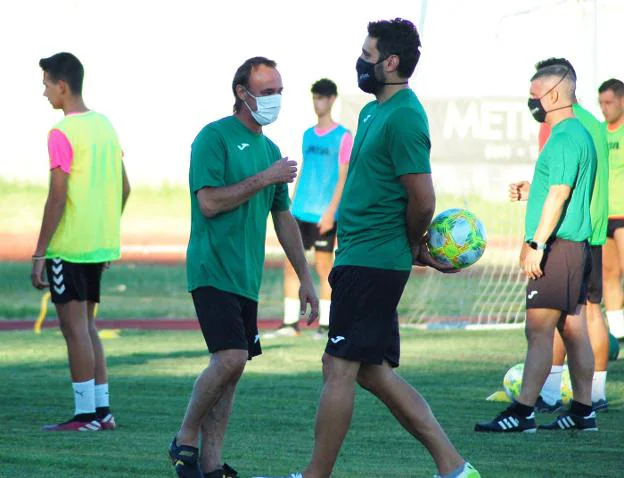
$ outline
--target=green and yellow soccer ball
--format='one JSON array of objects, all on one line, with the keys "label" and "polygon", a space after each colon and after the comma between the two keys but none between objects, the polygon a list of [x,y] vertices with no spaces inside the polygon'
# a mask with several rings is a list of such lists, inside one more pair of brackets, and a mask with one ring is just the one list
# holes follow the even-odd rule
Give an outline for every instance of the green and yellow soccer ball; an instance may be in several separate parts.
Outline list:
[{"label": "green and yellow soccer ball", "polygon": [[435,217],[428,230],[428,247],[433,257],[439,262],[450,265],[458,269],[463,269],[473,264],[480,259],[486,249],[487,237],[485,228],[481,222],[473,213],[464,209],[455,208],[446,210]]},{"label": "green and yellow soccer ball", "polygon": [[[524,363],[519,363],[510,368],[505,375],[503,381],[504,390],[509,399],[514,400],[518,398],[521,388]],[[567,405],[572,400],[573,394],[569,372],[567,365],[564,365],[561,380],[561,398],[564,405]]]}]

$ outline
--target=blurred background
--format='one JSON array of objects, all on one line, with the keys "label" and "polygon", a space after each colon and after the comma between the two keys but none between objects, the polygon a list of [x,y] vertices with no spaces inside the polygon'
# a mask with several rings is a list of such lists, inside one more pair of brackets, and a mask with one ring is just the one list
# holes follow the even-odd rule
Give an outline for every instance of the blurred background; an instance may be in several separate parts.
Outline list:
[{"label": "blurred background", "polygon": [[[0,89],[5,92],[0,123],[3,145],[0,164],[0,318],[33,318],[38,311],[40,293],[30,287],[28,261],[34,248],[46,196],[48,173],[46,134],[62,114],[51,109],[44,96],[39,59],[64,50],[76,54],[85,66],[84,96],[88,106],[110,117],[122,141],[126,166],[133,189],[123,221],[123,261],[106,273],[102,317],[193,317],[183,264],[190,223],[187,183],[190,145],[198,131],[207,123],[232,113],[231,81],[236,68],[247,58],[260,55],[276,60],[284,82],[283,107],[278,121],[264,130],[280,147],[284,156],[300,160],[302,133],[316,121],[309,91],[312,83],[325,76],[338,83],[339,95],[333,117],[355,131],[357,114],[362,105],[373,98],[358,91],[355,68],[369,21],[402,17],[418,24],[423,46],[421,60],[410,83],[428,111],[433,146],[432,162],[439,212],[449,207],[465,207],[476,213],[488,229],[489,245],[480,263],[453,277],[416,269],[400,308],[403,321],[419,324],[506,324],[523,320],[523,281],[516,264],[523,227],[523,206],[506,201],[507,183],[530,178],[537,155],[537,125],[525,107],[534,63],[552,56],[569,58],[578,73],[579,101],[602,121],[597,102],[597,88],[606,78],[624,78],[624,62],[620,61],[620,31],[624,22],[624,2],[615,0],[401,0],[345,2],[321,0],[311,3],[276,0],[267,4],[249,1],[216,2],[192,0],[140,2],[136,1],[26,0],[0,5],[0,40],[3,64]],[[263,318],[281,316],[281,253],[270,227],[267,242],[267,268],[260,306]]]}]

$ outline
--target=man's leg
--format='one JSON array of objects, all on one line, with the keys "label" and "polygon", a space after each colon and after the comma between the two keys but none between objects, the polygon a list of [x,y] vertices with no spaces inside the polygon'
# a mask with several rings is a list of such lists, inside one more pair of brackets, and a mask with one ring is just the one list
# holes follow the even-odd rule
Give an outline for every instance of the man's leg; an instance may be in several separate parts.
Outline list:
[{"label": "man's leg", "polygon": [[227,384],[219,401],[207,412],[201,425],[201,434],[202,438],[201,449],[201,468],[205,474],[222,467],[221,449],[222,450],[225,433],[232,408],[236,386],[238,382]]},{"label": "man's leg", "polygon": [[358,384],[379,398],[389,409],[402,426],[425,446],[432,456],[438,468],[440,474],[449,473],[462,465],[464,461],[450,441],[433,414],[428,404],[418,391],[397,375],[386,361],[382,366],[362,364],[357,377]]},{"label": "man's leg", "polygon": [[606,400],[605,389],[607,371],[609,347],[608,329],[602,314],[601,308],[599,303],[588,302],[587,307],[587,324],[590,342],[594,358],[594,368],[591,397],[592,403],[598,402],[601,400]]},{"label": "man's leg", "polygon": [[619,338],[624,335],[624,313],[623,309],[624,297],[621,282],[621,263],[623,254],[620,254],[620,250],[624,251],[624,246],[621,250],[615,240],[607,237],[607,241],[603,248],[603,290],[605,306],[610,333]]},{"label": "man's leg", "polygon": [[202,423],[222,397],[229,386],[237,383],[245,367],[248,357],[248,350],[224,350],[213,353],[209,365],[196,379],[183,421],[177,435],[177,444],[197,447],[199,435]]},{"label": "man's leg", "polygon": [[320,292],[319,296],[320,300],[320,305],[319,326],[325,328],[325,329],[329,327],[329,318],[331,302],[331,287],[328,280],[333,264],[333,252],[319,251],[317,250],[315,254],[315,268],[320,280]]},{"label": "man's leg", "polygon": [[555,329],[553,345],[553,359],[551,368],[540,394],[541,401],[539,397],[535,407],[537,411],[544,412],[550,412],[558,411],[561,407],[561,379],[566,353],[565,346],[558,330]]},{"label": "man's leg", "polygon": [[73,300],[63,304],[56,304],[56,309],[59,320],[60,328],[67,344],[68,355],[71,377],[73,382],[83,382],[94,379],[95,369],[95,361],[94,352],[88,329],[87,314],[87,302]]},{"label": "man's leg", "polygon": [[574,401],[591,407],[591,387],[594,368],[594,360],[587,327],[587,322],[583,313],[567,316],[564,321],[559,327],[568,355],[568,362],[574,397]]},{"label": "man's leg", "polygon": [[517,401],[523,405],[533,407],[537,399],[552,366],[554,332],[557,325],[562,316],[562,312],[554,309],[535,309],[527,309],[527,315],[525,327],[525,332],[528,347],[524,367],[521,391]]},{"label": "man's leg", "polygon": [[317,414],[315,432],[315,443],[311,461],[304,472],[304,478],[328,478],[332,471],[340,449],[348,430],[352,418],[356,380],[361,363],[330,356],[326,352],[323,356],[323,368],[324,384]]},{"label": "man's leg", "polygon": [[116,424],[110,410],[109,389],[106,359],[103,346],[99,336],[95,321],[95,311],[96,303],[91,301],[87,301],[88,331],[94,354],[95,372],[95,398],[96,414],[104,430],[111,430],[116,428]]}]

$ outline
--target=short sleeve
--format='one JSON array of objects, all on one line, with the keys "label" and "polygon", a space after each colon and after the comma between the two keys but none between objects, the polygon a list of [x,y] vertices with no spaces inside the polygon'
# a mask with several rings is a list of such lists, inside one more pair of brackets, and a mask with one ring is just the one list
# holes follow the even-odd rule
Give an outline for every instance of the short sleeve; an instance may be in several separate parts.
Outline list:
[{"label": "short sleeve", "polygon": [[201,189],[207,187],[220,187],[225,186],[225,168],[227,153],[221,137],[213,128],[207,125],[198,135],[194,141],[191,148],[191,156],[189,176],[189,182],[192,192],[195,193]]},{"label": "short sleeve", "polygon": [[548,186],[561,185],[567,185],[571,187],[575,184],[580,166],[581,154],[577,145],[566,135],[558,135],[556,141],[550,141],[548,145]]},{"label": "short sleeve", "polygon": [[431,173],[430,158],[430,152],[431,146],[427,122],[424,114],[413,108],[403,108],[396,111],[391,115],[386,124],[386,140],[391,160],[394,166],[396,176],[408,174],[424,174]]},{"label": "short sleeve", "polygon": [[70,174],[73,157],[73,149],[66,135],[61,131],[57,129],[50,130],[48,137],[48,149],[50,164],[50,170],[59,168],[67,174]]},{"label": "short sleeve", "polygon": [[347,130],[343,135],[341,140],[339,152],[339,164],[343,165],[344,164],[348,164],[350,160],[350,157],[353,145],[353,137],[350,131]]},{"label": "short sleeve", "polygon": [[[276,212],[288,210],[290,207],[290,202],[288,184],[286,183],[280,183],[275,186],[274,198],[271,207],[271,211],[276,211]],[[274,153],[275,161],[281,160],[281,152],[277,146],[274,143],[270,142],[270,146]]]}]

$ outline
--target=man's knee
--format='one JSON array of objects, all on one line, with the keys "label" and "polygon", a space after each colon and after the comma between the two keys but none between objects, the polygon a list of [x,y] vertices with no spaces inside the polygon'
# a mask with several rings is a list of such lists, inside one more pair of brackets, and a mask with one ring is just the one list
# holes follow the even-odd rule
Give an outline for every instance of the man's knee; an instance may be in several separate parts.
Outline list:
[{"label": "man's knee", "polygon": [[342,382],[347,381],[355,381],[361,364],[358,362],[351,361],[338,357],[334,357],[326,353],[322,356],[323,374],[325,381],[334,380]]},{"label": "man's knee", "polygon": [[238,380],[242,374],[246,365],[248,358],[248,352],[244,350],[223,350],[213,354],[210,366],[218,368],[220,375],[229,382]]}]

